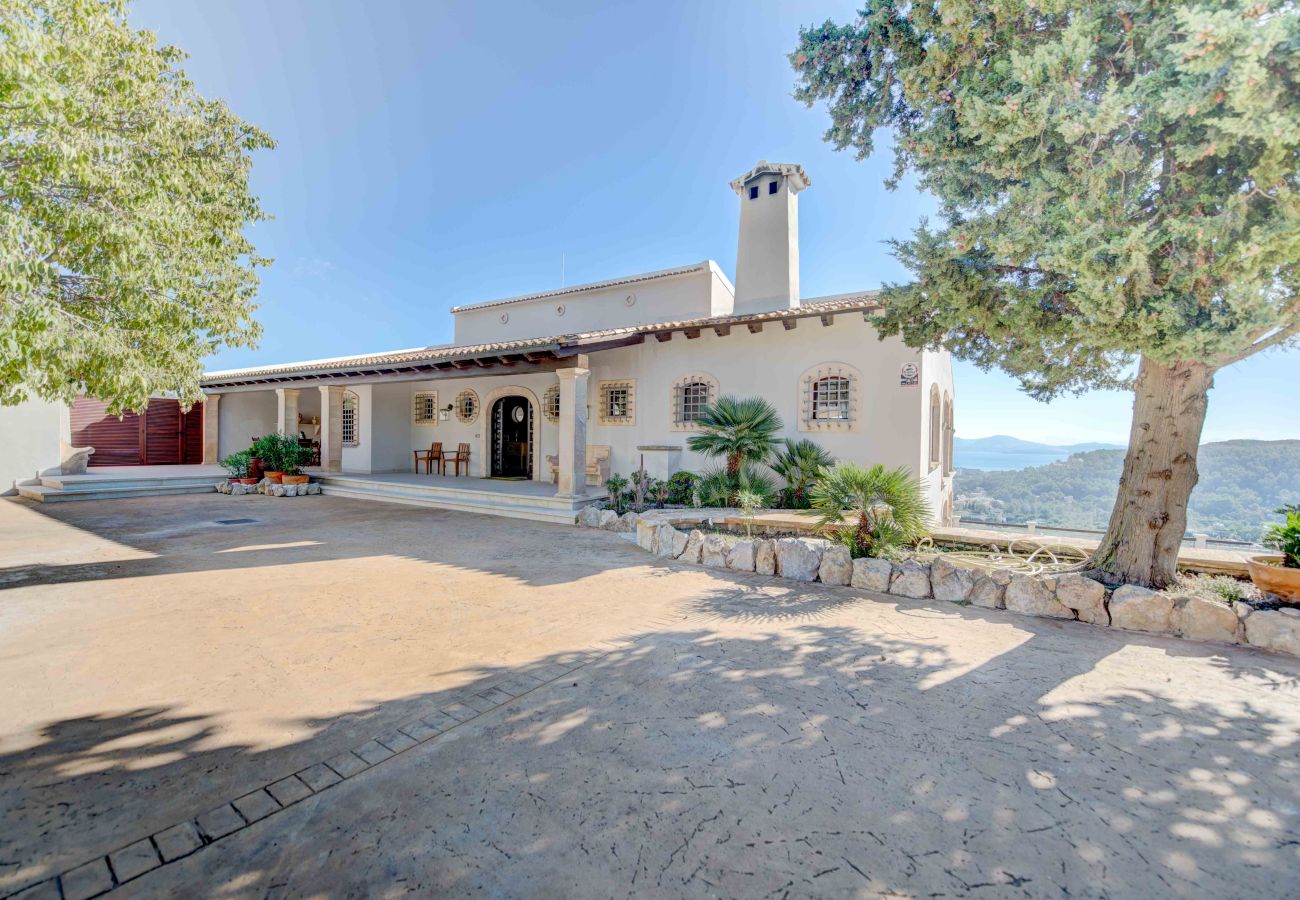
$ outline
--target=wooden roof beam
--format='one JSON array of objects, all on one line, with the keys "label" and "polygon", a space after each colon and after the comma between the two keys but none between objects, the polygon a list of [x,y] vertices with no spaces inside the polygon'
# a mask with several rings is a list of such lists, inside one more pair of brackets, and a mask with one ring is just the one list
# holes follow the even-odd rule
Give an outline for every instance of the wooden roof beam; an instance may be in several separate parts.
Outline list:
[{"label": "wooden roof beam", "polygon": [[656,332],[655,336],[659,342],[667,342],[671,340],[673,335],[672,331],[667,331],[663,332]]},{"label": "wooden roof beam", "polygon": [[821,324],[825,327],[832,325],[834,320],[834,314],[826,313],[820,316]]},{"label": "wooden roof beam", "polygon": [[754,334],[761,333],[763,329],[763,322],[759,321],[747,323],[747,326],[749,332]]},{"label": "wooden roof beam", "polygon": [[691,328],[683,330],[687,339],[695,339],[700,337],[701,333],[701,329],[697,328]]},{"label": "wooden roof beam", "polygon": [[782,318],[782,324],[785,330],[790,331],[794,330],[797,326],[798,320],[795,318]]},{"label": "wooden roof beam", "polygon": [[715,325],[713,330],[718,337],[724,337],[730,335],[730,325],[724,324]]}]

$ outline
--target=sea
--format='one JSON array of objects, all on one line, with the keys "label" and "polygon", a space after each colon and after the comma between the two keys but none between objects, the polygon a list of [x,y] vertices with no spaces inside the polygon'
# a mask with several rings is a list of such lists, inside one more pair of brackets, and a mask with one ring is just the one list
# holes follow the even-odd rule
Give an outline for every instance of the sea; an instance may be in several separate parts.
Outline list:
[{"label": "sea", "polygon": [[1065,459],[1070,455],[1068,451],[1052,450],[1016,452],[982,451],[975,451],[955,449],[954,458],[956,467],[989,471],[999,471],[1014,470],[1043,465]]}]

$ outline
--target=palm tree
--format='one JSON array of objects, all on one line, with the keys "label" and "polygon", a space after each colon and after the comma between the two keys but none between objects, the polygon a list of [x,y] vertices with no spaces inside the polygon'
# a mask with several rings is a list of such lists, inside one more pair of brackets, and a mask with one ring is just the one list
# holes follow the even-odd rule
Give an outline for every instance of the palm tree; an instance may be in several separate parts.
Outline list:
[{"label": "palm tree", "polygon": [[757,397],[741,399],[730,396],[723,396],[705,408],[695,424],[701,428],[701,433],[691,436],[687,442],[690,450],[710,456],[725,457],[727,473],[734,479],[738,478],[745,462],[763,462],[770,458],[778,443],[777,435],[784,425],[775,409],[768,401]]},{"label": "palm tree", "polygon": [[784,449],[776,455],[771,464],[772,469],[786,482],[787,500],[795,509],[805,506],[808,489],[823,470],[833,465],[834,460],[826,450],[811,440],[803,439],[796,441],[786,438]]},{"label": "palm tree", "polygon": [[[822,527],[837,533],[857,555],[864,555],[915,542],[927,534],[932,512],[921,484],[905,467],[887,470],[880,463],[868,469],[849,463],[842,462],[827,470],[814,482],[810,492],[811,514],[818,515]],[[843,524],[846,512],[857,519],[853,525]]]}]

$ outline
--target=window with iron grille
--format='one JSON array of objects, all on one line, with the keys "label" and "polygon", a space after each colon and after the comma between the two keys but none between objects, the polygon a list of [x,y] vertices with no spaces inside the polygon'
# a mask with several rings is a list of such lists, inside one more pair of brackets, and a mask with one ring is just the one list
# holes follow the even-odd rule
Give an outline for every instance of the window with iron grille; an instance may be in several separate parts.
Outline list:
[{"label": "window with iron grille", "polygon": [[341,445],[346,446],[357,446],[359,442],[359,397],[353,392],[345,390],[342,401],[341,428]]},{"label": "window with iron grille", "polygon": [[853,431],[860,427],[858,410],[861,375],[856,368],[844,363],[829,362],[807,369],[800,378],[800,405],[799,428],[803,431]]},{"label": "window with iron grille", "polygon": [[609,381],[600,383],[599,404],[599,421],[603,424],[632,424],[634,420],[635,386],[633,381]]},{"label": "window with iron grille", "polygon": [[458,420],[466,424],[470,424],[477,418],[479,406],[478,398],[475,392],[471,390],[461,391],[455,402],[455,410]]},{"label": "window with iron grille", "polygon": [[817,380],[813,386],[813,418],[819,420],[849,420],[851,407],[850,382],[847,377],[827,376]]},{"label": "window with iron grille", "polygon": [[560,415],[560,386],[556,384],[549,387],[544,394],[542,402],[543,413],[547,420],[553,422],[558,422]]},{"label": "window with iron grille", "polygon": [[437,419],[437,392],[415,392],[413,399],[413,424],[424,425],[434,424]]},{"label": "window with iron grille", "polygon": [[716,379],[704,373],[688,373],[676,380],[672,387],[671,403],[673,414],[673,427],[677,430],[693,430],[699,427],[697,423],[711,403],[717,398],[718,386]]}]

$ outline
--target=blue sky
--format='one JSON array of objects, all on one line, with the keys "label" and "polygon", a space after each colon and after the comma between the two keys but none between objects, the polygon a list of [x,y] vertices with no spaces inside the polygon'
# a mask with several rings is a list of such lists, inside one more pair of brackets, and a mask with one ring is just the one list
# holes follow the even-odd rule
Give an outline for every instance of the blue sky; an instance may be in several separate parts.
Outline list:
[{"label": "blue sky", "polygon": [[[225,99],[238,114],[270,132],[280,145],[254,160],[253,186],[275,218],[251,232],[259,250],[277,260],[263,275],[259,316],[266,332],[258,349],[225,350],[211,360],[212,369],[444,343],[450,336],[450,306],[556,287],[571,284],[713,258],[734,274],[738,202],[726,183],[760,158],[803,163],[814,184],[800,196],[802,294],[807,297],[864,289],[907,277],[882,242],[907,232],[934,204],[912,189],[884,190],[891,159],[883,153],[861,163],[821,142],[827,115],[791,100],[794,77],[785,59],[801,25],[852,17],[856,3],[700,2],[499,4],[312,0],[136,0],[129,19],[190,53],[186,68],[204,94]],[[957,363],[956,425],[962,437],[1004,433],[1047,442],[1126,441],[1131,400],[1123,393],[1097,392],[1044,405],[1025,397],[1007,377]],[[1291,416],[1300,350],[1249,360],[1219,374],[1204,437],[1300,438],[1300,417]]]}]

